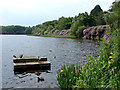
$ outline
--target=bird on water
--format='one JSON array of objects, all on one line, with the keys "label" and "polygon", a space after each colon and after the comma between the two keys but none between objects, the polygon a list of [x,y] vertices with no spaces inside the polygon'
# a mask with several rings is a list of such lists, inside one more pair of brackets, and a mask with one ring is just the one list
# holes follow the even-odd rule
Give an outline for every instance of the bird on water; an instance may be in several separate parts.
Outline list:
[{"label": "bird on water", "polygon": [[17,56],[13,55],[14,58],[17,58],[15,57]]}]

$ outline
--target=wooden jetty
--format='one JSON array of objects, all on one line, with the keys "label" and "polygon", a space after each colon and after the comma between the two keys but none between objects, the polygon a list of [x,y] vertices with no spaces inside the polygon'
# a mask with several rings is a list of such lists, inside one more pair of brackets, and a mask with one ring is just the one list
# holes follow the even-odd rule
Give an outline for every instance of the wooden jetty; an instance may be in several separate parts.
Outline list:
[{"label": "wooden jetty", "polygon": [[51,68],[51,64],[49,61],[48,62],[46,57],[44,57],[31,56],[27,57],[23,57],[21,58],[19,57],[13,58],[14,71],[19,71],[32,70],[37,69],[46,70],[50,70]]}]

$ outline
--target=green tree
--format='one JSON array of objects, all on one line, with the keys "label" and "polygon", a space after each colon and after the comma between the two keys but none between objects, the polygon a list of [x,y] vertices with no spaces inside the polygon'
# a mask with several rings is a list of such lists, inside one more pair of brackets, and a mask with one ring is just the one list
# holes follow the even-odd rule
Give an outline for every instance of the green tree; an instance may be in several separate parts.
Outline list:
[{"label": "green tree", "polygon": [[7,34],[25,34],[25,31],[26,27],[22,26],[15,25],[17,26],[11,25],[13,26],[2,26],[2,33]]},{"label": "green tree", "polygon": [[70,28],[72,24],[73,17],[68,17],[67,19],[66,17],[65,29],[70,29]]},{"label": "green tree", "polygon": [[[75,20],[71,26],[70,31],[72,35],[76,36],[76,38],[77,38],[81,37],[82,36],[77,34],[81,32],[80,29],[81,28],[85,27],[83,26],[87,27],[91,26],[96,25],[96,23],[95,19],[93,15],[88,15],[88,13],[86,12],[84,13],[79,13],[79,14],[76,21]],[[79,28],[79,29],[78,30],[78,28]]]},{"label": "green tree", "polygon": [[76,34],[78,38],[82,38],[84,35],[83,34],[83,30],[87,28],[84,26],[79,26],[76,32]]},{"label": "green tree", "polygon": [[61,30],[65,29],[66,28],[66,24],[67,20],[66,18],[62,16],[63,17],[59,18],[58,23],[58,29]]},{"label": "green tree", "polygon": [[95,16],[96,24],[99,25],[105,25],[106,24],[104,20],[104,13],[100,6],[101,5],[97,5],[94,7],[95,8],[91,10],[90,14],[94,16]]},{"label": "green tree", "polygon": [[26,34],[31,34],[32,32],[32,28],[31,27],[27,27],[24,32]]},{"label": "green tree", "polygon": [[83,22],[83,25],[88,26],[92,26],[96,25],[96,22],[94,16],[90,15],[89,15],[85,17],[84,18],[82,22]]},{"label": "green tree", "polygon": [[38,27],[34,27],[33,31],[32,29],[32,34],[41,34],[41,29]]},{"label": "green tree", "polygon": [[81,23],[79,19],[73,23],[70,29],[71,36],[72,35],[76,36],[76,38],[78,38],[78,34],[77,36],[76,31],[77,31],[79,26],[81,26]]},{"label": "green tree", "polygon": [[98,16],[102,14],[103,14],[103,10],[101,9],[100,5],[96,5],[94,8],[94,9],[91,10],[90,14],[94,16]]},{"label": "green tree", "polygon": [[116,20],[117,27],[119,30],[120,26],[120,1],[115,3],[114,2],[113,9],[114,13],[116,13],[116,18],[115,16]]},{"label": "green tree", "polygon": [[[113,30],[118,28],[119,30],[120,26],[120,1],[116,3],[114,2],[111,9],[112,9],[112,12],[111,13],[107,13],[105,16],[105,21],[106,19],[107,24],[109,24],[112,29],[111,30],[115,31]],[[113,22],[114,20],[114,24]]]}]

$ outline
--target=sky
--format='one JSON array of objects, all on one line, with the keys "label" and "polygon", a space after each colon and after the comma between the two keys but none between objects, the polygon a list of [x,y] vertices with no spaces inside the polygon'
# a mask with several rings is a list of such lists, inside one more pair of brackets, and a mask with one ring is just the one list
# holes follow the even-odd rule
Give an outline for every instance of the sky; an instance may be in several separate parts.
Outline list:
[{"label": "sky", "polygon": [[100,5],[103,10],[103,11],[107,11],[115,0],[0,0],[0,25],[5,25],[3,26],[12,25],[30,26],[34,26],[42,23],[47,21],[56,20],[61,17],[63,16],[66,17],[75,17],[73,16],[80,14],[78,13],[82,13],[86,12],[90,13],[90,12],[96,5]]}]

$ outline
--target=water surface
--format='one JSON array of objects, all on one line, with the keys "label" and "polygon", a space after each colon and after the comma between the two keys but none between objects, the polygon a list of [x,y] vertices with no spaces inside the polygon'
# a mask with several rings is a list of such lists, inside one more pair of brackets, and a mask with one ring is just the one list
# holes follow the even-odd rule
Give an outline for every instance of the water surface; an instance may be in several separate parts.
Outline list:
[{"label": "water surface", "polygon": [[[97,42],[96,42],[89,40],[71,39],[61,38],[41,37],[35,36],[17,35],[2,35],[2,87],[5,88],[13,88],[17,87],[32,88],[52,88],[59,87],[57,80],[57,70],[61,68],[60,67],[64,65],[77,64],[81,64],[86,63],[82,61],[86,59],[86,56],[95,55],[96,55],[97,46]],[[14,69],[13,66],[12,61],[13,57],[11,56],[16,55],[20,55],[18,54],[22,54],[25,56],[35,56],[46,57],[49,59],[47,60],[51,62],[51,70],[47,72],[45,72],[37,73],[40,71],[34,71],[28,72],[21,74],[15,74],[13,70]],[[44,77],[45,81],[38,82],[37,79],[38,76],[40,76]]]}]

